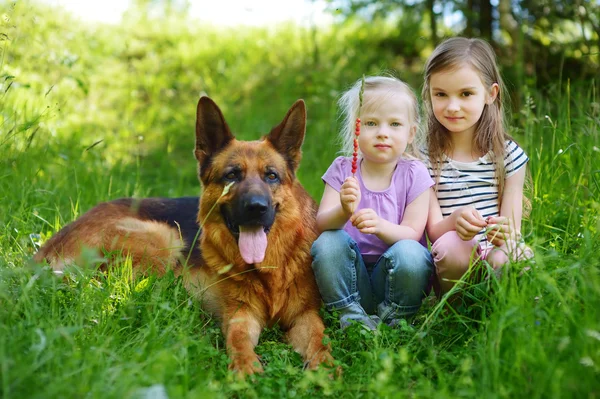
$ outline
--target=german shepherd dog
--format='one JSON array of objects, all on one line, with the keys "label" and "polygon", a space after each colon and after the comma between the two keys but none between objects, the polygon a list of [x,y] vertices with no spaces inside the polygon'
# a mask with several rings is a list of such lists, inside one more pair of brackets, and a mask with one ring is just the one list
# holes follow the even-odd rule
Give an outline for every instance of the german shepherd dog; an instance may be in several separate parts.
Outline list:
[{"label": "german shepherd dog", "polygon": [[207,97],[201,97],[197,107],[195,156],[197,160],[202,192],[201,198],[175,198],[120,199],[99,204],[65,227],[44,244],[34,257],[37,262],[47,261],[56,272],[80,260],[84,247],[107,252],[117,251],[131,258],[136,272],[152,272],[160,275],[170,268],[181,277],[189,292],[201,301],[202,306],[220,320],[230,360],[229,368],[243,376],[264,371],[261,362],[254,350],[263,328],[278,323],[286,333],[287,341],[303,356],[306,368],[315,369],[322,363],[334,365],[329,346],[324,344],[324,324],[318,313],[321,300],[311,266],[310,248],[317,235],[315,218],[316,204],[296,178],[306,126],[306,111],[304,102],[300,99],[291,107],[280,124],[274,127],[269,134],[257,141],[242,141],[235,139],[217,105]]}]

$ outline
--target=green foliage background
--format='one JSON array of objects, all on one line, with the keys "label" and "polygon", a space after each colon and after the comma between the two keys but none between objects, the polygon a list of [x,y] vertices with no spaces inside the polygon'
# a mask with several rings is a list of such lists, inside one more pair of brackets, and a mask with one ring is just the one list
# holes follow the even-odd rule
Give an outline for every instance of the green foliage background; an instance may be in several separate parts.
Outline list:
[{"label": "green foliage background", "polygon": [[176,12],[157,20],[133,9],[119,26],[85,25],[59,10],[23,1],[0,3],[0,270],[0,397],[137,397],[151,386],[173,397],[304,397],[315,396],[370,397],[594,397],[600,396],[600,282],[597,253],[600,248],[600,105],[598,80],[572,81],[556,76],[553,83],[537,88],[535,79],[508,80],[514,92],[513,134],[530,155],[532,213],[523,230],[537,256],[529,273],[508,272],[503,279],[463,286],[465,301],[454,313],[430,297],[417,317],[395,330],[385,329],[375,337],[357,330],[339,331],[334,317],[325,314],[334,354],[344,369],[344,378],[331,381],[326,372],[302,373],[300,357],[282,342],[278,329],[266,331],[257,349],[267,364],[266,374],[253,381],[238,382],[226,371],[227,361],[220,332],[173,277],[128,280],[126,259],[122,270],[99,276],[84,271],[67,281],[57,280],[47,271],[27,264],[39,243],[98,202],[125,196],[175,196],[200,194],[193,155],[195,106],[201,93],[217,101],[233,131],[242,139],[256,139],[278,123],[295,100],[303,97],[308,107],[308,127],[299,177],[317,201],[323,191],[320,178],[336,154],[337,111],[335,104],[339,93],[363,75],[390,71],[420,90],[422,60],[432,48],[415,33],[410,58],[384,44],[399,34],[397,25],[364,23],[357,19],[325,29],[300,28],[292,25],[238,30],[199,26]]}]

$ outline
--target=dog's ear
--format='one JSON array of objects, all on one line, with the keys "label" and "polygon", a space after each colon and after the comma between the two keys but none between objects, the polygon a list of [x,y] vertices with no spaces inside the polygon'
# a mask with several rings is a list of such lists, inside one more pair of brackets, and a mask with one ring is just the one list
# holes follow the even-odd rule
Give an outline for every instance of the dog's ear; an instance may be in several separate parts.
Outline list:
[{"label": "dog's ear", "polygon": [[221,111],[214,101],[208,97],[204,96],[199,99],[197,107],[196,132],[196,139],[195,156],[199,163],[201,172],[206,167],[213,155],[222,149],[234,138],[225,120]]},{"label": "dog's ear", "polygon": [[289,110],[281,123],[272,129],[266,138],[275,148],[275,149],[285,157],[291,170],[296,171],[301,159],[301,147],[305,136],[306,124],[306,107],[304,101],[300,99],[295,102]]}]

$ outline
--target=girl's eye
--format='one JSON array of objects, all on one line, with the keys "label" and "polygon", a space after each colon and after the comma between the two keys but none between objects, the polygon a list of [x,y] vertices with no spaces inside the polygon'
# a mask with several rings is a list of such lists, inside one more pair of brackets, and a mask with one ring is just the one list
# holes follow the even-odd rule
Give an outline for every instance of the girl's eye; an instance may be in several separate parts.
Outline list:
[{"label": "girl's eye", "polygon": [[376,126],[376,123],[373,121],[368,121],[364,124],[367,126]]},{"label": "girl's eye", "polygon": [[470,92],[465,92],[461,95],[463,95],[463,97],[468,97],[474,94]]},{"label": "girl's eye", "polygon": [[402,124],[398,122],[393,122],[392,121],[391,126],[395,127],[399,127],[403,125]]},{"label": "girl's eye", "polygon": [[437,92],[439,93],[435,93],[434,96],[439,97],[444,97],[445,95],[445,93]]}]

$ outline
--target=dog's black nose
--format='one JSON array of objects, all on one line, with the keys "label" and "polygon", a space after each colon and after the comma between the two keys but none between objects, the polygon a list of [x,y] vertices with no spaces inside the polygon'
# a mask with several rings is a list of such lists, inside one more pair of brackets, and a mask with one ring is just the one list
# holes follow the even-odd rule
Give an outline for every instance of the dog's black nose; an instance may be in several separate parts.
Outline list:
[{"label": "dog's black nose", "polygon": [[245,200],[244,205],[244,211],[250,215],[257,216],[262,216],[268,211],[269,207],[269,203],[268,199],[263,196],[253,196]]}]

